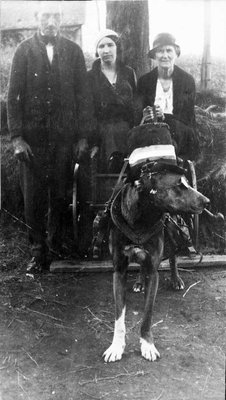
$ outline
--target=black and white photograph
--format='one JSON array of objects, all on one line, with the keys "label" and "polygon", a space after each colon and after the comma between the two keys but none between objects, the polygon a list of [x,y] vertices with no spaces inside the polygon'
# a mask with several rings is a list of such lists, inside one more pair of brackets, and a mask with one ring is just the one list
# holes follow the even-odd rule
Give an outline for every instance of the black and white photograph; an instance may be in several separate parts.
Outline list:
[{"label": "black and white photograph", "polygon": [[1,102],[0,149],[0,400],[226,400],[226,62],[226,0],[0,0],[0,98]]}]

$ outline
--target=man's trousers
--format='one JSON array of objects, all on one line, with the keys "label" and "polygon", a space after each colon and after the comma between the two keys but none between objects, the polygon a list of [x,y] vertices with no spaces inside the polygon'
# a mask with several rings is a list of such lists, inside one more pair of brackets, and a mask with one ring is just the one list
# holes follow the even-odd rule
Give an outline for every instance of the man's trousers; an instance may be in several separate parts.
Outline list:
[{"label": "man's trousers", "polygon": [[53,249],[60,249],[62,244],[62,231],[64,218],[68,208],[68,193],[72,185],[72,174],[73,168],[72,161],[72,145],[59,144],[61,145],[54,145],[43,148],[39,147],[32,148],[34,156],[30,163],[21,162],[20,174],[21,184],[24,200],[24,207],[26,224],[28,225],[29,239],[32,246],[32,255],[35,256],[45,255],[47,247],[47,241],[49,247]]}]

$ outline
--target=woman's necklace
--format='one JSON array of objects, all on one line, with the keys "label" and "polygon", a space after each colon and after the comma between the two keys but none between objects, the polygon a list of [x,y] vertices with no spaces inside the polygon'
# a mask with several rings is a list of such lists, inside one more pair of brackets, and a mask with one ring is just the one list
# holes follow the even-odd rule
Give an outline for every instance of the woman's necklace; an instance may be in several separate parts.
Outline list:
[{"label": "woman's necklace", "polygon": [[101,66],[101,70],[106,77],[110,83],[111,85],[115,86],[117,79],[117,74],[116,70],[109,69],[105,69],[102,67]]},{"label": "woman's necklace", "polygon": [[172,77],[173,69],[167,69],[169,70],[164,69],[160,69],[158,75],[159,75],[158,78],[160,82],[164,92],[168,92],[172,84]]},{"label": "woman's necklace", "polygon": [[171,78],[169,79],[160,79],[162,78],[159,79],[164,92],[168,92],[170,88],[172,83],[172,79]]}]

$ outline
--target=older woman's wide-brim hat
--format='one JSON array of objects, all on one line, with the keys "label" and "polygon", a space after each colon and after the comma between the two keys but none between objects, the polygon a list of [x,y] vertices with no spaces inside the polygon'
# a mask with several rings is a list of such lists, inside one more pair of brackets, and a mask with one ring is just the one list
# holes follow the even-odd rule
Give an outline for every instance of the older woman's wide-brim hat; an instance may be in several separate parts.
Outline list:
[{"label": "older woman's wide-brim hat", "polygon": [[174,36],[172,34],[168,33],[159,33],[155,38],[153,42],[153,48],[148,52],[148,56],[153,59],[155,58],[156,51],[159,47],[164,46],[171,45],[169,46],[174,46],[177,55],[179,58],[180,52],[180,47],[177,43],[176,45],[176,40]]},{"label": "older woman's wide-brim hat", "polygon": [[97,36],[95,44],[95,52],[96,57],[98,57],[98,53],[97,51],[98,45],[102,39],[106,37],[110,37],[116,44],[117,45],[119,41],[119,37],[118,33],[110,29],[106,29],[101,31],[100,31]]}]

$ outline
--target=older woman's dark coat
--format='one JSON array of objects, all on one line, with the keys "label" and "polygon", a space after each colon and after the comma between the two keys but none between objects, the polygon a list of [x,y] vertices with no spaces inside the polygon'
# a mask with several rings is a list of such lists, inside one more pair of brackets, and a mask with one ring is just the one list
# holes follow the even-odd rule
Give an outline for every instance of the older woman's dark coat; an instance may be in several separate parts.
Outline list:
[{"label": "older woman's dark coat", "polygon": [[134,106],[133,101],[136,89],[136,78],[134,70],[120,62],[117,63],[117,77],[116,84],[112,85],[101,71],[100,62],[100,58],[94,62],[91,70],[88,73],[88,78],[94,102],[94,112],[97,122],[97,131],[96,144],[100,146],[101,169],[105,169],[110,155],[115,152],[127,153],[127,133],[134,124]]},{"label": "older woman's dark coat", "polygon": [[[170,125],[171,131],[178,145],[178,149],[179,155],[189,158],[193,158],[197,149],[197,141],[195,129],[195,113],[194,109],[196,92],[195,87],[195,82],[192,76],[177,66],[174,66],[174,69],[172,77],[173,83],[173,115],[165,114],[166,122]],[[156,88],[158,76],[158,69],[154,68],[152,71],[141,77],[138,81],[137,94],[138,92],[137,111],[138,109],[137,118],[137,123],[142,119],[142,110],[147,106],[153,106],[155,101]]]}]

